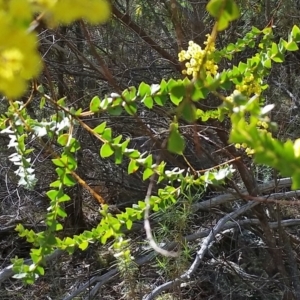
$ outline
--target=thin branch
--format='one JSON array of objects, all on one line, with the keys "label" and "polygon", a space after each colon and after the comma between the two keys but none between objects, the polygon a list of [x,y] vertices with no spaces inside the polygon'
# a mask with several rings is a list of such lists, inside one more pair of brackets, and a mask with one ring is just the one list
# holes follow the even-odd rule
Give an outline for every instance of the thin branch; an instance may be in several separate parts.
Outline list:
[{"label": "thin branch", "polygon": [[[83,292],[92,285],[98,283],[93,287],[91,292],[89,292],[89,296],[88,300],[91,300],[97,293],[101,287],[113,279],[118,273],[118,269],[115,268],[100,276],[95,276],[90,279],[70,295],[69,295],[63,300],[71,300]],[[260,223],[258,219],[245,219],[247,220],[235,221],[229,221],[224,225],[223,229],[226,230],[237,227],[240,227],[250,225],[259,225]],[[210,229],[205,229],[184,237],[183,242],[192,242],[198,239],[207,237],[211,231]],[[146,264],[153,260],[159,253],[152,251],[151,252],[135,260],[135,263],[139,266]],[[284,227],[299,226],[300,224],[300,219],[290,219],[288,220],[283,220],[280,226]],[[176,247],[178,243],[176,242],[170,242],[163,248],[170,251]],[[270,228],[277,228],[279,223],[275,222],[270,222],[269,224]]]},{"label": "thin branch", "polygon": [[142,300],[149,300],[153,299],[160,294],[166,290],[168,290],[182,282],[189,280],[192,274],[196,271],[206,252],[210,244],[215,238],[215,234],[219,232],[224,229],[224,226],[227,222],[232,220],[244,213],[255,206],[259,204],[259,202],[250,202],[233,212],[228,214],[218,221],[218,222],[210,232],[208,236],[207,236],[202,243],[201,248],[197,251],[197,255],[194,261],[189,269],[183,274],[179,277],[174,280],[165,283],[161,285],[156,288],[149,294],[144,296]]},{"label": "thin branch", "polygon": [[180,253],[178,252],[174,252],[166,250],[158,246],[156,242],[155,242],[151,231],[150,220],[149,221],[150,215],[150,207],[151,209],[150,203],[150,199],[154,185],[155,179],[155,175],[152,175],[149,186],[148,187],[147,194],[145,200],[146,206],[144,216],[144,226],[147,238],[151,247],[157,252],[164,256],[169,257],[178,257]]},{"label": "thin branch", "polygon": [[153,39],[148,36],[148,34],[133,21],[132,20],[128,14],[125,14],[121,13],[113,4],[112,9],[112,11],[115,17],[122,22],[125,26],[129,28],[134,32],[145,42],[153,49],[157,52],[165,59],[171,62],[178,71],[180,72],[182,71],[181,67],[176,59],[156,43]]},{"label": "thin branch", "polygon": [[[229,194],[225,194],[206,201],[201,202],[194,205],[193,210],[195,212],[201,209],[207,209],[210,207],[219,205],[225,203],[229,201],[238,200],[236,195]],[[249,219],[231,223],[229,219],[222,229],[227,229],[232,228],[238,226],[243,226],[251,224],[254,225],[259,225],[259,221],[256,219]],[[210,230],[203,230],[187,236],[183,239],[187,242],[190,242],[203,237],[207,236],[210,232]],[[10,265],[0,271],[0,283],[14,275],[12,268],[14,266]],[[283,198],[294,197],[297,192],[299,193],[300,191],[295,191],[293,192],[270,194],[269,197],[274,198]],[[275,188],[275,181],[270,181],[266,183],[259,186],[261,192],[267,192]],[[139,265],[141,265],[149,261],[155,257],[157,253],[153,252],[146,256],[142,257],[135,262]],[[283,220],[280,225],[284,227],[300,225],[300,220],[296,219],[292,219],[290,220]],[[290,178],[283,178],[278,180],[278,188],[282,188],[290,186],[292,182]],[[46,257],[46,263],[54,259],[59,257],[64,252],[61,250],[57,250],[50,255]],[[172,251],[177,245],[177,242],[170,242],[163,248],[168,251]],[[103,277],[93,277],[86,285],[87,287],[96,282],[101,281]],[[278,228],[278,221],[269,223],[270,228]],[[139,231],[142,227],[142,223],[135,223],[134,228]],[[68,299],[72,299],[86,288],[82,288],[78,293],[73,293],[71,298],[65,298]],[[25,259],[25,264],[31,264],[33,260],[29,259]],[[109,273],[114,275],[118,272],[117,269],[114,269],[116,273]],[[104,284],[112,278],[108,278],[103,284]],[[289,202],[291,205],[295,202]]]},{"label": "thin branch", "polygon": [[296,108],[300,106],[300,102],[298,98],[295,96],[294,96],[292,92],[285,87],[286,86],[274,80],[270,81],[283,91],[290,97],[294,104],[296,106],[291,108],[293,109]]},{"label": "thin branch", "polygon": [[[278,199],[279,204],[295,205],[295,204],[299,205],[300,203],[299,201],[291,201],[279,200],[282,199],[286,199],[294,197],[299,198],[300,190],[286,192],[276,193],[259,197],[251,197],[246,194],[246,190],[242,190],[239,196],[234,191],[230,194],[219,195],[219,196],[200,202],[195,203],[192,207],[193,212],[200,210],[207,210],[213,207],[232,201],[241,199],[242,197],[245,198],[249,197],[249,200],[256,200],[260,202],[276,202],[275,198]],[[265,184],[259,186],[260,193],[265,193],[275,188],[275,183],[276,182],[272,181]],[[278,181],[278,188],[290,187],[291,183],[291,178],[283,178]]]}]

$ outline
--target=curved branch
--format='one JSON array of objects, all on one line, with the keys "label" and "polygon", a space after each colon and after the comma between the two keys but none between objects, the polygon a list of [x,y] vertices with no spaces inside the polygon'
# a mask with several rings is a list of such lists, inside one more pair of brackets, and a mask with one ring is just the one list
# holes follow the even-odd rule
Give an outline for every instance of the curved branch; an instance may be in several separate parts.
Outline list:
[{"label": "curved branch", "polygon": [[121,13],[113,4],[112,6],[112,11],[115,17],[123,23],[123,24],[134,32],[145,42],[153,49],[158,53],[164,58],[169,61],[173,64],[177,71],[181,72],[182,71],[181,67],[176,59],[156,43],[152,38],[148,36],[148,34],[133,21],[132,20],[129,15],[125,13],[125,14]]},{"label": "curved branch", "polygon": [[143,300],[149,300],[153,299],[158,295],[164,291],[169,289],[180,283],[188,280],[191,276],[197,269],[207,250],[210,244],[214,239],[217,233],[224,229],[224,225],[228,222],[242,214],[260,203],[256,202],[250,202],[237,210],[227,215],[218,221],[218,222],[203,241],[201,247],[197,252],[197,256],[189,269],[183,274],[179,277],[174,280],[165,283],[161,285],[156,288],[149,294],[143,297]]},{"label": "curved branch", "polygon": [[[89,296],[88,300],[92,299],[97,293],[100,288],[114,278],[114,276],[118,274],[118,270],[119,269],[115,268],[100,276],[94,276],[71,294],[67,296],[64,300],[71,300],[77,296],[93,284],[97,283],[92,289]],[[222,229],[227,230],[232,228],[245,226],[250,225],[259,225],[260,223],[258,219],[245,219],[247,220],[235,221],[227,221]],[[185,237],[183,240],[186,242],[192,242],[198,239],[207,237],[211,231],[210,229],[206,229],[194,233]],[[139,266],[143,265],[153,260],[159,253],[152,251],[150,253],[136,259],[135,263]],[[284,227],[299,226],[300,224],[300,219],[290,219],[288,220],[283,220],[280,226]],[[172,242],[167,244],[164,249],[168,251],[172,251],[177,245],[177,242]],[[270,228],[278,228],[278,222],[270,222],[269,224]]]},{"label": "curved branch", "polygon": [[[226,202],[240,199],[237,195],[225,194],[199,203],[195,203],[192,210],[195,212],[201,209],[205,210],[211,207],[222,204]],[[83,291],[89,286],[95,282],[102,282],[99,288],[111,279],[115,275],[118,273],[118,269],[114,269],[104,275],[94,277],[79,289],[67,298],[64,299],[69,300],[73,298]],[[259,189],[261,193],[270,191],[276,187],[278,188],[282,188],[290,186],[292,182],[290,178],[281,178],[277,183],[273,180],[259,186]],[[232,222],[228,219],[222,229],[227,229],[239,226],[243,226],[251,224],[255,225],[259,225],[259,221],[256,219],[249,219]],[[184,237],[185,242],[190,242],[200,238],[206,237],[210,234],[211,230],[203,230]],[[0,271],[0,283],[13,276],[14,274],[12,269],[14,265],[10,265]],[[296,192],[300,193],[300,191],[291,191],[293,192],[271,194],[265,197],[279,199],[292,197],[296,196]],[[158,254],[152,251],[151,253],[136,260],[136,264],[141,265],[153,259]],[[300,225],[300,220],[296,219],[289,220],[283,220],[280,226],[284,227]],[[61,250],[56,250],[50,255],[46,257],[46,263],[61,256],[64,252]],[[165,250],[170,251],[174,249],[178,244],[175,242],[171,242],[164,247]],[[133,226],[134,230],[140,230],[143,226],[143,224],[137,221]],[[278,221],[269,223],[270,228],[278,228]],[[32,259],[27,259],[23,262],[26,264],[32,264]],[[238,211],[231,213],[234,214]],[[251,201],[248,205],[252,203]],[[215,234],[215,229],[213,229]]]},{"label": "curved branch", "polygon": [[[247,190],[242,190],[239,195],[234,192],[230,194],[223,194],[205,201],[195,203],[192,208],[194,212],[201,210],[207,210],[218,205],[226,203],[232,201],[241,199],[241,195],[247,195]],[[291,186],[292,182],[291,178],[283,178],[278,180],[278,182],[270,181],[264,184],[258,186],[260,194],[268,192],[275,188],[279,189]],[[275,193],[265,196],[258,197],[261,199],[264,198],[268,203],[268,199],[281,199],[285,198],[285,199],[299,196],[300,190],[284,192],[279,193]],[[255,200],[255,197],[252,198]]]}]

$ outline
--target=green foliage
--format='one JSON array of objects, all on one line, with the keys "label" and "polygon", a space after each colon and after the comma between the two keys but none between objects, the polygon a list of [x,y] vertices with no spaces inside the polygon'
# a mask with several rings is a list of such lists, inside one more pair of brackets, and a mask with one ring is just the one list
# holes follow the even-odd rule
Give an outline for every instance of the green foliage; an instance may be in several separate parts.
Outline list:
[{"label": "green foliage", "polygon": [[230,22],[236,20],[240,15],[238,7],[234,0],[212,0],[208,2],[207,8],[208,12],[214,17],[215,17],[218,23],[217,24],[217,29],[220,31],[225,29],[229,26]]},{"label": "green foliage", "polygon": [[[103,98],[96,96],[90,101],[90,113],[107,113],[111,115],[136,115],[141,104],[150,110],[158,106],[172,106],[173,120],[170,124],[166,150],[182,156],[186,145],[177,120],[193,123],[199,120],[205,122],[210,119],[230,119],[232,127],[230,141],[236,144],[245,144],[253,151],[255,161],[278,169],[282,174],[293,178],[293,188],[300,188],[300,140],[282,142],[273,137],[270,131],[261,129],[257,123],[264,122],[269,129],[275,128],[268,115],[273,106],[264,105],[263,91],[269,87],[264,82],[269,73],[273,63],[283,63],[287,52],[297,50],[300,39],[300,29],[295,25],[286,41],[282,39],[276,44],[271,27],[261,30],[254,28],[242,38],[220,50],[215,50],[214,45],[217,35],[216,29],[209,38],[204,49],[191,42],[191,51],[180,53],[181,61],[188,60],[186,78],[163,80],[158,84],[148,84],[143,82],[137,87],[129,87],[120,94],[114,93]],[[84,250],[94,241],[100,241],[104,244],[112,239],[119,258],[120,269],[124,271],[132,261],[127,242],[124,238],[124,228],[131,229],[134,222],[143,218],[147,206],[144,199],[114,216],[110,211],[108,205],[103,204],[100,211],[102,218],[98,226],[81,234],[61,239],[56,233],[64,228],[61,223],[67,216],[63,204],[71,199],[64,190],[82,181],[76,173],[77,165],[76,155],[81,143],[72,135],[74,125],[82,124],[80,117],[83,110],[66,107],[65,97],[56,102],[57,110],[48,120],[34,120],[27,114],[26,107],[18,102],[9,101],[9,108],[0,120],[1,133],[8,133],[10,140],[8,147],[15,151],[9,158],[18,168],[15,173],[20,177],[19,184],[33,189],[36,181],[29,156],[32,149],[26,149],[26,139],[35,138],[43,143],[42,136],[55,140],[60,147],[59,155],[54,153],[52,161],[58,177],[50,184],[51,189],[47,193],[50,203],[45,222],[47,230],[37,233],[18,224],[16,230],[33,245],[31,256],[33,264],[27,267],[21,259],[14,259],[14,269],[17,273],[16,278],[21,278],[32,284],[38,276],[44,274],[43,264],[45,256],[60,248],[71,253],[77,248]],[[166,170],[164,161],[156,164],[151,154],[145,156],[136,149],[128,148],[130,140],[119,136],[115,137],[112,130],[105,121],[93,129],[87,128],[102,144],[99,150],[101,158],[105,159],[114,156],[115,164],[121,164],[127,157],[128,165],[128,175],[141,170],[144,181],[154,175],[158,176],[158,182],[166,181],[168,184],[149,199],[151,210],[155,212],[167,210],[175,204],[195,186],[202,190],[209,184],[223,183],[234,172],[230,165],[207,171],[203,174],[195,169],[193,174],[180,169]],[[239,17],[239,10],[234,0],[211,0],[207,6],[209,13],[217,20],[217,31],[226,29],[231,22]],[[245,61],[226,69],[217,71],[219,62],[224,59],[232,60],[236,53],[243,51],[248,47],[257,49],[257,53]],[[44,5],[39,1],[39,10],[49,10],[53,19],[68,22],[80,16],[88,17],[86,11],[80,14],[78,9],[70,16],[65,16]],[[222,105],[217,109],[203,111],[196,105],[211,94],[222,99]],[[0,85],[0,89],[8,96],[15,96],[12,84],[5,88]],[[42,94],[41,109],[45,104],[45,99],[52,99],[40,88]],[[190,212],[187,208],[181,215],[183,226]],[[37,75],[37,70],[33,66],[34,71],[28,73],[29,78]],[[35,43],[35,38],[28,34],[27,39]],[[92,21],[98,20],[94,14],[88,18]],[[99,1],[100,5],[106,8],[106,1]],[[17,95],[24,89],[21,82]],[[35,53],[23,53],[27,57]],[[21,79],[16,76],[12,81]],[[78,6],[80,1],[75,1]]]}]

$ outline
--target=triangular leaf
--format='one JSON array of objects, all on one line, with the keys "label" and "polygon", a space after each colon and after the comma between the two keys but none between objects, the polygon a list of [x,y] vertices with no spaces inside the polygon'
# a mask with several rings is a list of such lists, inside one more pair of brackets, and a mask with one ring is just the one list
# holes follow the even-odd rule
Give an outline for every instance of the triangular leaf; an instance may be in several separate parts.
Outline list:
[{"label": "triangular leaf", "polygon": [[101,157],[104,158],[110,157],[114,152],[114,150],[112,149],[110,144],[108,143],[106,143],[102,145],[100,152]]}]

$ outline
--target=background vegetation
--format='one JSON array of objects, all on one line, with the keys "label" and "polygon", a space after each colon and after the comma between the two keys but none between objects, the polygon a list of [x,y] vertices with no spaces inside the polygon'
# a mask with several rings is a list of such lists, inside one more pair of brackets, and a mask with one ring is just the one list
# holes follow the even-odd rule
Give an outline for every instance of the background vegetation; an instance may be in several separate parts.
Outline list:
[{"label": "background vegetation", "polygon": [[[0,85],[3,96],[0,103],[1,123],[0,147],[1,181],[0,229],[1,269],[0,273],[1,299],[98,299],[265,299],[300,299],[298,255],[299,205],[297,190],[299,186],[299,75],[299,29],[292,27],[300,21],[298,1],[190,1],[164,0],[110,1],[110,9],[106,1],[98,1],[102,8],[82,8],[79,1],[73,2],[73,13],[58,15],[59,7],[38,6],[21,20],[17,4],[33,1],[11,1],[9,7],[1,4],[1,13],[5,15],[15,12],[20,24],[13,19],[5,19],[4,28],[11,22],[38,38],[38,51],[24,54],[36,68],[29,69],[28,74],[15,73],[10,85]],[[178,53],[189,48],[189,40],[203,47],[208,42],[201,71],[207,61],[212,61],[224,75],[220,82],[200,72],[183,83],[185,62],[178,62]],[[241,63],[254,63],[256,52],[261,62],[253,73],[260,92],[258,102],[248,88],[236,97],[230,98],[234,89],[249,75]],[[2,58],[7,58],[3,49],[19,45],[6,45],[4,32],[0,37]],[[230,23],[217,33],[215,22],[222,25],[227,12]],[[235,2],[239,8],[240,18],[236,18]],[[235,66],[239,69],[239,74],[229,73]],[[42,68],[37,62],[40,54],[43,62]],[[2,83],[7,78],[1,68]],[[216,48],[208,54],[210,43]],[[35,79],[25,83],[22,77]]]}]

